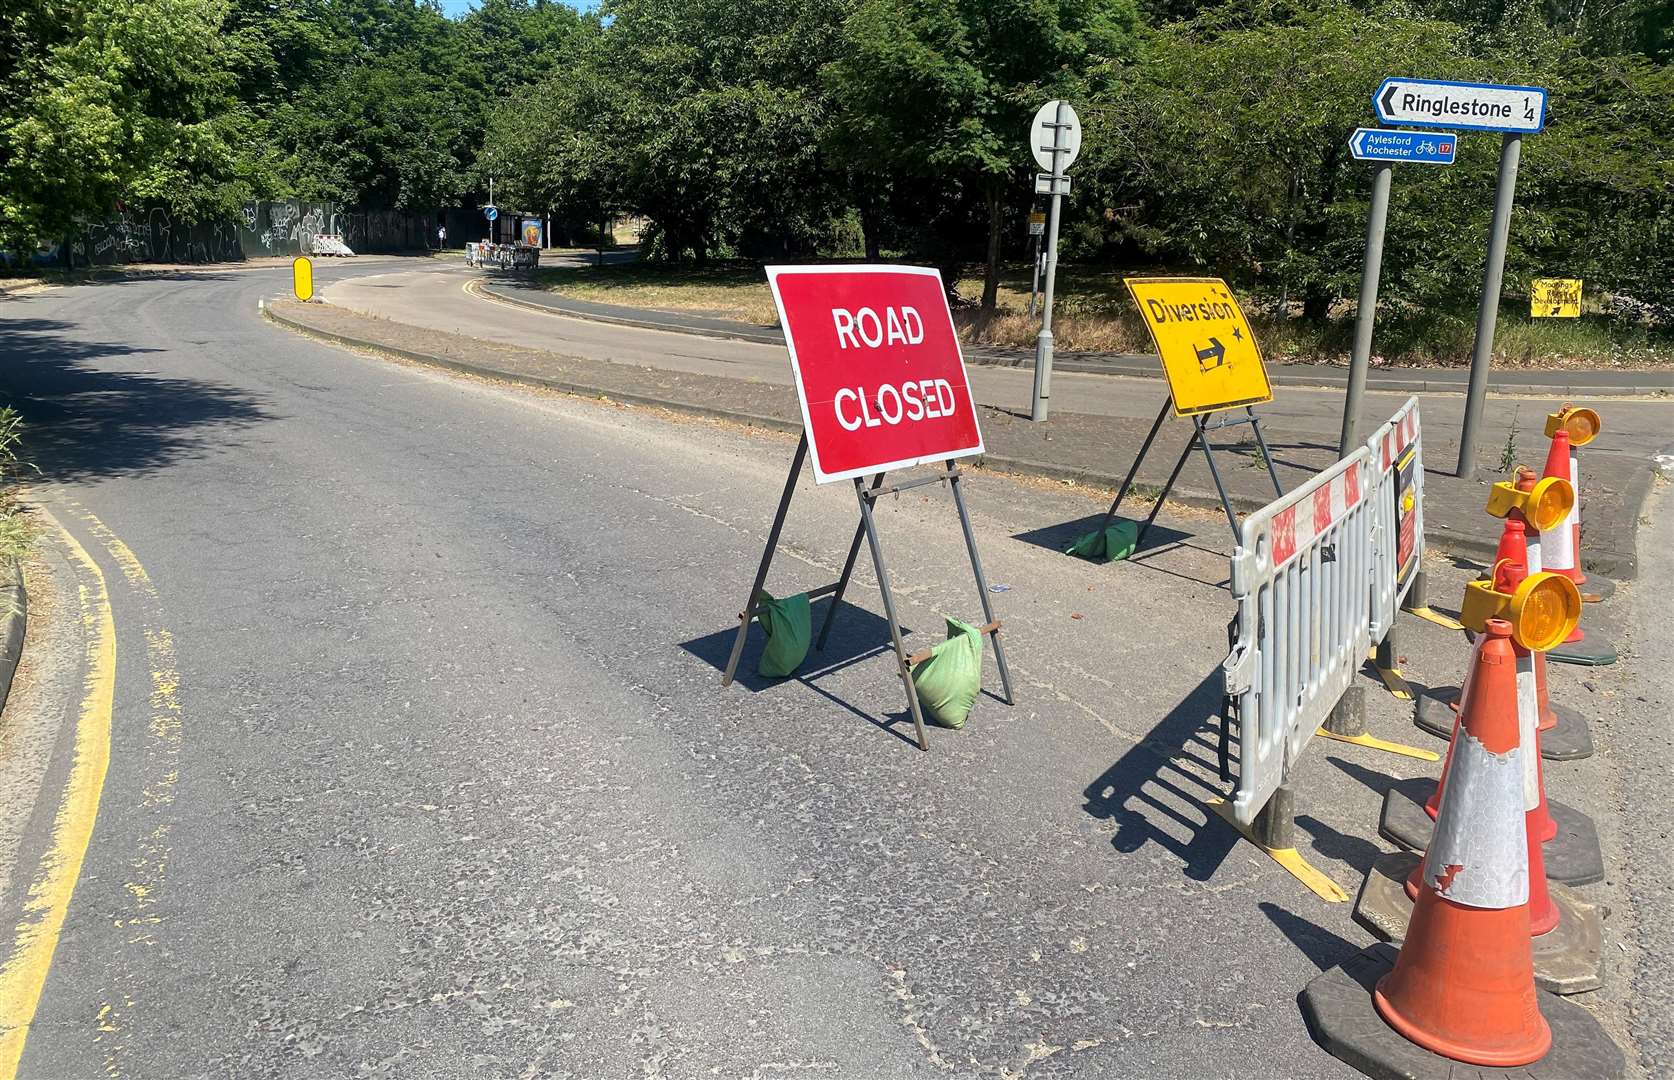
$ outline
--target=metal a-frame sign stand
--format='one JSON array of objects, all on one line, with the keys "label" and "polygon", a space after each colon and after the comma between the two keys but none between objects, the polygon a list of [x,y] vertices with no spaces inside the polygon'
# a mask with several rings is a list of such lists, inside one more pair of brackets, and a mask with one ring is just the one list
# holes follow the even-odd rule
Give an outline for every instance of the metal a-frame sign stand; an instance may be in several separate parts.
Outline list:
[{"label": "metal a-frame sign stand", "polygon": [[[1214,455],[1215,446],[1209,441],[1208,432],[1250,424],[1277,496],[1284,494],[1260,426],[1260,420],[1251,406],[1243,406],[1243,416],[1229,416],[1208,420],[1201,415],[1191,415],[1194,431],[1142,526],[1135,541],[1135,551],[1142,547],[1144,539],[1193,450],[1201,447],[1234,538],[1239,536],[1238,521],[1224,486]],[[1114,499],[1097,529],[1101,534],[1114,518],[1163,424],[1173,407],[1173,397],[1165,397],[1151,428]]]},{"label": "metal a-frame sign stand", "polygon": [[[804,463],[811,462],[817,483],[852,481],[860,513],[838,581],[807,592],[808,598],[833,597],[814,647],[822,651],[850,583],[863,537],[868,542],[903,687],[921,750],[928,750],[924,719],[911,669],[931,657],[930,649],[910,656],[905,650],[889,572],[874,514],[877,499],[927,485],[945,483],[952,492],[983,613],[981,632],[992,645],[1007,705],[1016,704],[1005,652],[964,496],[959,458],[981,454],[984,449],[975,405],[940,273],[932,268],[888,265],[769,266],[767,273],[785,335],[803,420],[801,434],[723,676],[723,687],[733,681]],[[885,484],[887,474],[939,462],[943,471]]]},{"label": "metal a-frame sign stand", "polygon": [[[837,611],[843,601],[858,555],[862,538],[867,541],[877,578],[900,674],[914,723],[919,749],[928,750],[925,726],[911,668],[929,657],[928,650],[909,656],[904,648],[887,566],[873,513],[873,505],[882,497],[930,484],[946,483],[952,490],[986,623],[980,629],[991,641],[1007,705],[1015,704],[1001,633],[1001,622],[994,617],[987,583],[961,487],[962,471],[953,460],[944,462],[946,471],[884,486],[885,472],[874,473],[868,486],[862,476],[853,478],[860,516],[838,581],[806,592],[810,600],[829,595],[833,597],[814,647],[823,652]],[[805,431],[798,443],[758,569],[746,603],[739,616],[739,626],[723,678],[723,686],[731,685],[744,649],[749,628],[757,613],[756,599],[764,587],[808,449],[808,437]]]}]

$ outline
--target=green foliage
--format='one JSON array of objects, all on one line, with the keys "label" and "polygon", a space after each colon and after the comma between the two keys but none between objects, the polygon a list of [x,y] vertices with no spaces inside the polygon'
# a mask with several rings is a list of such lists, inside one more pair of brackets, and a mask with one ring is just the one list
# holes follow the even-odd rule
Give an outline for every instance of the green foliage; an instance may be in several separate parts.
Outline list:
[{"label": "green foliage", "polygon": [[74,0],[60,3],[36,3],[10,15],[2,31],[12,52],[0,128],[0,242],[9,248],[30,247],[41,238],[63,235],[85,217],[105,212],[122,199],[159,201],[188,217],[230,212],[259,186],[259,178],[240,150],[241,105],[230,97],[234,84],[229,70],[238,48],[219,33],[228,9],[221,0]]},{"label": "green foliage", "polygon": [[26,556],[36,539],[36,529],[17,500],[16,489],[20,472],[31,467],[21,460],[19,453],[23,438],[23,427],[21,415],[11,406],[0,407],[0,563],[10,563]]},{"label": "green foliage", "polygon": [[[1226,8],[1163,28],[1148,39],[1140,61],[1107,72],[1108,93],[1087,113],[1082,206],[1110,208],[1068,229],[1081,254],[1134,252],[1160,262],[1221,273],[1273,304],[1301,301],[1303,314],[1318,321],[1357,290],[1372,169],[1349,158],[1345,141],[1356,126],[1371,126],[1370,100],[1381,79],[1395,71],[1412,76],[1526,82],[1552,89],[1548,130],[1526,139],[1507,268],[1508,289],[1521,290],[1533,276],[1582,276],[1594,286],[1665,304],[1674,298],[1669,270],[1674,160],[1663,147],[1666,117],[1674,113],[1674,76],[1641,58],[1590,56],[1574,41],[1526,19],[1499,36],[1392,5],[1369,10],[1331,1],[1314,7]],[[1475,306],[1500,145],[1494,134],[1463,133],[1457,165],[1444,169],[1396,168],[1383,264],[1382,296],[1391,306],[1415,305],[1436,315]]]}]

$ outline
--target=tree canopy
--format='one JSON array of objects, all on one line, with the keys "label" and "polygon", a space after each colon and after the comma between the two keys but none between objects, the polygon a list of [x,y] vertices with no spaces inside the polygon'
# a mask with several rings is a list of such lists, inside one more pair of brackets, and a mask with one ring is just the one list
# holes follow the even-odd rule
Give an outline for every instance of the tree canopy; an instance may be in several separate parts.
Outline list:
[{"label": "tree canopy", "polygon": [[[227,217],[250,198],[330,199],[355,210],[434,210],[482,202],[491,175],[506,205],[581,224],[624,213],[646,218],[645,255],[673,260],[869,254],[987,267],[983,302],[993,304],[999,261],[1023,253],[1023,216],[1037,206],[1025,130],[1031,112],[1052,96],[1071,99],[1084,117],[1085,147],[1062,225],[1069,258],[1216,272],[1271,302],[1293,301],[1315,318],[1355,291],[1371,170],[1346,153],[1352,128],[1373,125],[1370,94],[1387,74],[1522,81],[1551,89],[1549,129],[1526,140],[1508,273],[1573,275],[1648,302],[1674,306],[1674,157],[1665,148],[1674,102],[1674,6],[1663,0],[1472,0],[804,0],[608,0],[593,14],[550,0],[482,0],[454,19],[433,0],[14,0],[0,12],[0,245],[23,250],[128,203],[162,203],[186,221]],[[1391,302],[1444,310],[1467,307],[1479,279],[1498,137],[1464,133],[1456,166],[1398,172],[1383,279]]]}]

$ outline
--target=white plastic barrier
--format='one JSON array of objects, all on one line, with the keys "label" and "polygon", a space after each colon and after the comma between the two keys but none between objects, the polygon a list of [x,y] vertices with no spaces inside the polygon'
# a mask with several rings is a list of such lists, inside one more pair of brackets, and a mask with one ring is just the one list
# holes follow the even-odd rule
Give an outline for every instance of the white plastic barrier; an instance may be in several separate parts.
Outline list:
[{"label": "white plastic barrier", "polygon": [[355,256],[355,252],[350,248],[339,234],[322,234],[314,236],[311,246],[313,254],[317,256],[323,255],[327,256],[348,257]]},{"label": "white plastic barrier", "polygon": [[465,245],[467,266],[482,267],[496,267],[502,269],[538,269],[540,249],[531,245],[519,244],[499,244],[484,242],[470,242]]},{"label": "white plastic barrier", "polygon": [[1231,586],[1238,608],[1234,644],[1223,666],[1225,692],[1239,719],[1240,745],[1238,780],[1232,806],[1235,818],[1248,826],[1288,775],[1309,740],[1349,686],[1370,645],[1373,509],[1368,497],[1373,476],[1371,451],[1362,447],[1326,471],[1242,521],[1239,547],[1232,560]]},{"label": "white plastic barrier", "polygon": [[1374,574],[1372,580],[1373,600],[1371,641],[1382,642],[1420,569],[1424,546],[1423,475],[1418,398],[1412,397],[1366,441],[1374,478],[1370,496],[1375,517],[1373,537]]}]

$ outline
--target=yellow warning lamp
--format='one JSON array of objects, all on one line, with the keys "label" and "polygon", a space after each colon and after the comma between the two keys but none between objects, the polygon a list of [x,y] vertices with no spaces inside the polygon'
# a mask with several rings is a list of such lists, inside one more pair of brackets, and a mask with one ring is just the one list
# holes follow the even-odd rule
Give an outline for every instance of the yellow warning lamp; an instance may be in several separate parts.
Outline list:
[{"label": "yellow warning lamp", "polygon": [[1601,430],[1601,421],[1597,411],[1587,408],[1577,408],[1566,403],[1556,412],[1548,415],[1545,427],[1546,438],[1552,438],[1560,428],[1566,430],[1572,447],[1584,446],[1595,438]]},{"label": "yellow warning lamp", "polygon": [[1563,642],[1578,623],[1581,606],[1580,594],[1574,583],[1563,574],[1543,572],[1528,576],[1509,594],[1495,590],[1493,578],[1467,583],[1460,619],[1466,628],[1478,634],[1484,633],[1487,620],[1498,618],[1511,622],[1514,642],[1532,652],[1545,652]]},{"label": "yellow warning lamp", "polygon": [[1486,511],[1494,517],[1506,518],[1512,510],[1520,511],[1528,525],[1537,531],[1544,532],[1554,529],[1563,522],[1574,504],[1574,491],[1570,481],[1559,476],[1537,479],[1529,490],[1521,490],[1512,481],[1500,481],[1492,485]]}]

